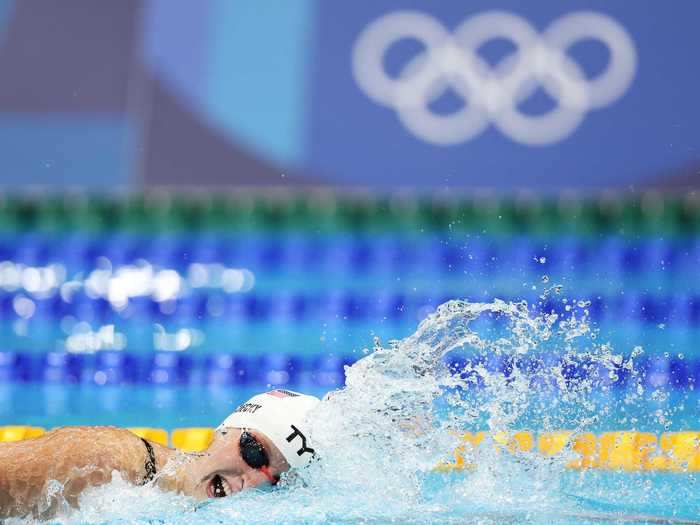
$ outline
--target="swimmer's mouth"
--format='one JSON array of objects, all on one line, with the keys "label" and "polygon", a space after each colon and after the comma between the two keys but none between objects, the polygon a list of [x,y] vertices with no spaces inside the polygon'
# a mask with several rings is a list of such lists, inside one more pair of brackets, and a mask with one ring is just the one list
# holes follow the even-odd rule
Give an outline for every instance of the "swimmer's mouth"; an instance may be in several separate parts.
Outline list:
[{"label": "swimmer's mouth", "polygon": [[220,475],[216,474],[211,479],[207,486],[207,494],[209,498],[217,498],[229,496],[232,492],[231,488],[227,480]]}]

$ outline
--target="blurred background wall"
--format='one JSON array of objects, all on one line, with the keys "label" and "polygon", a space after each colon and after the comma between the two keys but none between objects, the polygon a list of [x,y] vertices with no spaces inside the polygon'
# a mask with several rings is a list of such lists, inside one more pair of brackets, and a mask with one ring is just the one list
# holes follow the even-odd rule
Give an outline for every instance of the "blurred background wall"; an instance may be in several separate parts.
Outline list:
[{"label": "blurred background wall", "polygon": [[[0,0],[0,183],[4,185],[78,186],[100,189],[243,184],[294,185],[533,188],[538,190],[698,186],[700,118],[700,74],[692,56],[700,42],[695,26],[700,15],[698,2],[556,1],[525,2],[513,0],[426,3],[413,0],[355,2],[220,0],[189,2],[145,0],[45,2],[38,0]],[[532,34],[541,36],[550,52],[539,66],[530,60],[520,80],[511,85],[515,52],[531,50]],[[501,12],[490,21],[478,16],[495,9]],[[573,19],[572,13],[583,11],[598,17]],[[566,58],[556,61],[556,51],[566,50]],[[439,46],[452,43],[452,56]]]}]

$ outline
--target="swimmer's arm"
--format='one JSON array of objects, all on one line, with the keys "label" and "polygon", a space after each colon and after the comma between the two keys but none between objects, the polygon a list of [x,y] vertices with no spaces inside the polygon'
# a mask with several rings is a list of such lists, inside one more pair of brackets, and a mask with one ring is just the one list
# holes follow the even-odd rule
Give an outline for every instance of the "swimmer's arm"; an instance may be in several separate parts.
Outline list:
[{"label": "swimmer's arm", "polygon": [[0,517],[27,514],[41,515],[52,512],[62,499],[72,506],[76,506],[80,493],[87,487],[100,485],[110,481],[114,470],[133,483],[138,483],[144,479],[144,445],[140,438],[126,430],[106,427],[69,427],[52,431],[39,438],[12,443],[0,443]]}]

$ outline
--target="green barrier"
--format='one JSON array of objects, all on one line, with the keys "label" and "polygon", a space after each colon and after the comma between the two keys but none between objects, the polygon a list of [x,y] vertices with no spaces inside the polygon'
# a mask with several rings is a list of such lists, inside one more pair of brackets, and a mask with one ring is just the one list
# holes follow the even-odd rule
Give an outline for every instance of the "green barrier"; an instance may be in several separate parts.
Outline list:
[{"label": "green barrier", "polygon": [[682,232],[689,234],[700,234],[700,196],[699,194],[685,196],[679,203],[679,226]]},{"label": "green barrier", "polygon": [[153,233],[211,231],[268,231],[279,232],[305,230],[324,232],[457,232],[506,236],[526,234],[540,236],[567,235],[587,236],[608,235],[695,235],[700,233],[700,197],[693,195],[677,195],[652,192],[629,196],[605,195],[593,198],[572,196],[543,197],[529,196],[504,197],[493,194],[418,194],[377,195],[370,193],[347,193],[318,190],[293,192],[256,190],[221,193],[191,194],[159,192],[115,196],[77,194],[34,196],[7,196],[0,200],[0,232],[67,232],[71,231]]}]

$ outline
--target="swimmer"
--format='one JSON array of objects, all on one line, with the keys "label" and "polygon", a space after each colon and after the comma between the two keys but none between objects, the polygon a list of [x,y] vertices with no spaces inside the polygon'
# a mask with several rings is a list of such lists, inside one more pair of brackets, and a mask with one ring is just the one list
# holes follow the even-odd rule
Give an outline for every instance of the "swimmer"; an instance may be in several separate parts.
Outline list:
[{"label": "swimmer", "polygon": [[305,417],[320,401],[315,397],[286,390],[274,390],[255,396],[240,406],[217,428],[212,442],[204,453],[188,454],[145,440],[126,430],[110,427],[67,427],[51,431],[39,438],[11,443],[0,443],[0,518],[30,516],[45,518],[53,516],[62,505],[79,506],[79,497],[86,488],[108,483],[116,471],[124,479],[136,485],[153,484],[164,490],[175,491],[199,499],[224,497],[249,488],[276,484],[285,471],[305,466],[316,455],[305,424]]}]

